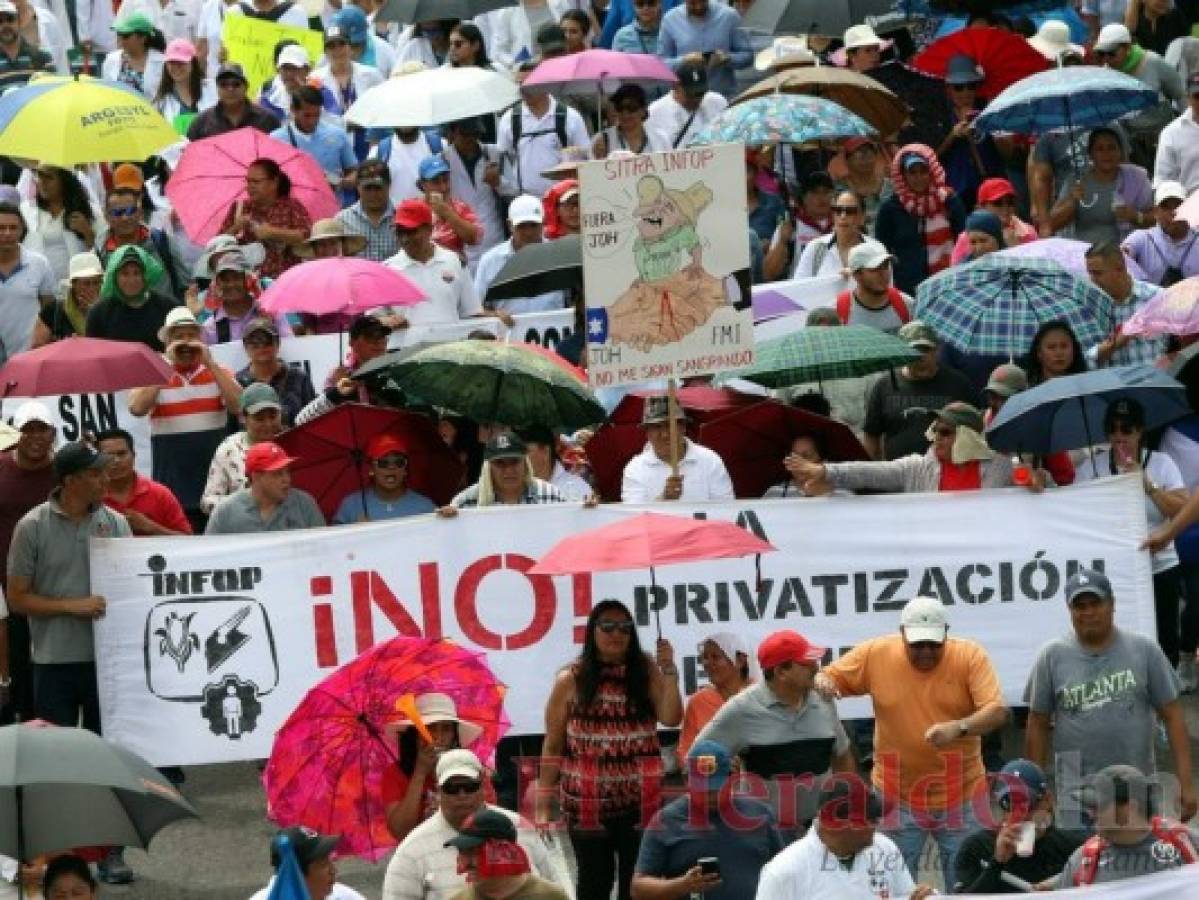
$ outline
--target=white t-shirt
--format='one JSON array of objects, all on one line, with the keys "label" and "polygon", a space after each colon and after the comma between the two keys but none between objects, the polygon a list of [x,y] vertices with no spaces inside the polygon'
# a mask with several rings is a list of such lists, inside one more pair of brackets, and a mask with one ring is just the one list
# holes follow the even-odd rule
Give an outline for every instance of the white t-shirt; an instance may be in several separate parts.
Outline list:
[{"label": "white t-shirt", "polygon": [[[708,448],[694,443],[689,439],[685,439],[685,454],[679,462],[679,472],[683,479],[682,501],[717,501],[734,499],[734,491],[729,474],[720,456]],[[625,466],[622,482],[622,503],[642,503],[656,501],[661,497],[671,470],[670,464],[659,459],[648,442],[646,447]]]},{"label": "white t-shirt", "polygon": [[[561,162],[563,146],[554,126],[558,101],[551,97],[545,115],[537,119],[524,103],[505,113],[499,122],[496,148],[509,156],[504,174],[509,194],[526,193],[541,197],[553,186],[553,182],[540,174]],[[591,145],[585,122],[577,111],[567,106],[565,124],[566,146],[587,148]],[[513,147],[512,116],[519,113],[522,117],[519,147]]]},{"label": "white t-shirt", "polygon": [[870,847],[856,854],[848,871],[827,849],[818,836],[818,827],[812,827],[803,838],[784,849],[761,870],[756,900],[873,900],[884,897],[901,900],[911,894],[915,886],[899,850],[889,838],[876,831]]},{"label": "white t-shirt", "polygon": [[[392,203],[398,206],[404,199],[423,198],[423,193],[417,186],[418,173],[420,162],[433,154],[425,135],[421,132],[413,142],[406,143],[393,133],[388,142],[389,150],[387,162],[391,178],[389,193]],[[371,149],[368,158],[381,158],[380,149],[382,142]]]},{"label": "white t-shirt", "polygon": [[427,299],[414,306],[389,308],[391,312],[403,316],[412,325],[451,323],[476,315],[482,311],[470,274],[455,253],[435,244],[433,256],[425,264],[413,260],[402,250],[384,263],[400,272],[420,288],[426,295]]},{"label": "white t-shirt", "polygon": [[[1148,479],[1165,491],[1186,488],[1177,464],[1164,452],[1155,452],[1150,454],[1145,468]],[[1085,459],[1075,467],[1076,482],[1093,480],[1097,477],[1109,477],[1113,473],[1109,446],[1094,449],[1094,467],[1090,459]],[[1167,548],[1152,554],[1152,574],[1159,574],[1179,564],[1179,558],[1172,543]],[[1151,498],[1146,494],[1144,504],[1148,526],[1151,532],[1165,522],[1165,518]]]},{"label": "white t-shirt", "polygon": [[[651,103],[648,110],[649,114],[647,125],[662,134],[669,148],[686,147],[691,136],[703,128],[723,112],[728,107],[728,101],[718,93],[710,91],[704,95],[693,117],[691,112],[686,109],[669,93]],[[678,135],[686,124],[686,130],[679,140]]]}]

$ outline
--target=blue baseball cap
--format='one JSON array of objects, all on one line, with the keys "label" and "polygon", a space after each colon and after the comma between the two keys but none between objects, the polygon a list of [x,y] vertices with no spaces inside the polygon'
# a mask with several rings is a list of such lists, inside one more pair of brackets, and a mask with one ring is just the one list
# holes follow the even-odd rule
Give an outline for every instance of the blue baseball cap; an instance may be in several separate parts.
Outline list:
[{"label": "blue baseball cap", "polygon": [[434,155],[425,158],[420,162],[418,172],[420,180],[429,180],[440,176],[449,173],[450,169],[444,158],[438,155]]},{"label": "blue baseball cap", "polygon": [[349,5],[345,5],[333,16],[329,24],[343,29],[351,44],[366,44],[370,34],[369,23],[366,15],[358,6]]},{"label": "blue baseball cap", "polygon": [[1038,765],[1027,759],[1020,758],[1010,761],[994,776],[995,782],[992,793],[993,797],[999,805],[1007,810],[1012,804],[1013,793],[1025,807],[1030,807],[1040,800],[1048,791],[1048,783],[1045,773]]},{"label": "blue baseball cap", "polygon": [[687,761],[689,778],[705,780],[706,787],[711,790],[718,790],[727,782],[732,770],[732,759],[728,749],[718,742],[704,739],[693,744],[688,754]]}]

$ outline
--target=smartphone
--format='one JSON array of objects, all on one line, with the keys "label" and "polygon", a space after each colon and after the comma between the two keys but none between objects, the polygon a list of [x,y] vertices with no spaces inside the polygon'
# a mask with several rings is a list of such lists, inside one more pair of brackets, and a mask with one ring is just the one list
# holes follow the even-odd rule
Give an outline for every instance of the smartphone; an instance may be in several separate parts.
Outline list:
[{"label": "smartphone", "polygon": [[697,860],[703,874],[720,876],[721,872],[719,859],[715,857],[705,857]]}]

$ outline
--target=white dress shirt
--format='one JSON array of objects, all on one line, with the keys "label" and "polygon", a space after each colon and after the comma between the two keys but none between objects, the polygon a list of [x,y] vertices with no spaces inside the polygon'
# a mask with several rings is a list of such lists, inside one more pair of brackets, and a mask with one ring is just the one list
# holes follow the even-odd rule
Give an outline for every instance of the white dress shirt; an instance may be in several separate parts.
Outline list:
[{"label": "white dress shirt", "polygon": [[[525,103],[505,113],[500,121],[497,137],[497,149],[509,155],[504,176],[508,192],[514,195],[521,193],[542,197],[555,183],[542,176],[542,172],[560,163],[563,148],[555,129],[555,117],[558,101],[551,97],[545,115],[537,119]],[[591,145],[585,122],[577,111],[568,107],[565,124],[567,146],[586,148]],[[514,149],[512,139],[512,117],[517,110],[522,117],[520,147]]]},{"label": "white dress shirt", "polygon": [[[684,480],[680,499],[684,501],[726,501],[735,499],[731,480],[723,461],[715,452],[685,438],[685,452],[679,463],[679,473]],[[651,445],[647,443],[646,447],[625,466],[622,482],[622,503],[644,503],[660,500],[671,470],[670,464],[658,458]]]},{"label": "white dress shirt", "polygon": [[[724,97],[714,91],[708,91],[702,99],[693,117],[691,112],[682,106],[671,92],[651,103],[648,109],[649,115],[647,125],[662,134],[668,142],[669,148],[686,147],[690,138],[718,116],[727,108],[728,102]],[[690,122],[680,140],[678,135],[690,118]]]},{"label": "white dress shirt", "polygon": [[404,317],[411,325],[421,325],[450,323],[479,314],[482,310],[470,274],[456,253],[435,244],[433,255],[428,262],[420,263],[411,258],[402,250],[384,263],[400,272],[420,288],[426,295],[427,299],[414,306],[382,308]]}]

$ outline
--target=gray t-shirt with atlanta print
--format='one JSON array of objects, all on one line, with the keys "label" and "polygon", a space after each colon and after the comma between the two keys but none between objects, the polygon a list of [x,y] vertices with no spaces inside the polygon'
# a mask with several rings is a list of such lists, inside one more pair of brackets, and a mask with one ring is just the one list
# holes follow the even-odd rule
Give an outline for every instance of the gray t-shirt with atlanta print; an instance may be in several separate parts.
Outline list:
[{"label": "gray t-shirt with atlanta print", "polygon": [[1154,772],[1155,711],[1179,697],[1180,685],[1172,666],[1153,638],[1118,629],[1111,644],[1100,652],[1084,650],[1073,633],[1050,642],[1041,649],[1026,686],[1025,697],[1032,711],[1052,715],[1055,782],[1059,804],[1065,805],[1083,779],[1112,764],[1132,765],[1147,775]]}]

